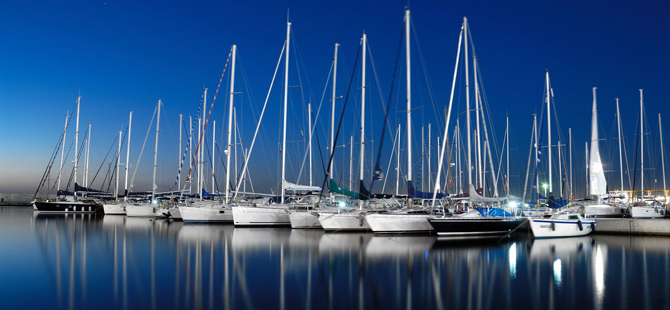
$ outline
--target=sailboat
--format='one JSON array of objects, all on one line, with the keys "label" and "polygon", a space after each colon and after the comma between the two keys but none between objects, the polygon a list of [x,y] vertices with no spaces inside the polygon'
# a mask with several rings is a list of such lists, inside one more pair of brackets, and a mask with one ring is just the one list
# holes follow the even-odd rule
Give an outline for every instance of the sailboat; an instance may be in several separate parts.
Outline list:
[{"label": "sailboat", "polygon": [[[119,169],[120,165],[121,147],[121,143],[120,141],[119,146],[117,162],[117,170],[116,175],[117,177],[115,191],[115,201],[106,202],[103,206],[104,214],[107,215],[126,215],[125,206],[125,202],[119,201],[118,197]],[[131,131],[132,119],[132,111],[130,111],[127,144],[127,152],[125,168],[125,185],[124,200],[128,199],[127,198],[128,192],[128,178],[129,166],[130,144]],[[119,141],[122,137],[121,131],[119,134]]]},{"label": "sailboat", "polygon": [[[71,197],[67,195],[67,198],[55,200],[45,199],[37,199],[37,194],[45,181],[44,176],[36,192],[33,202],[33,207],[35,211],[43,213],[94,213],[103,207],[98,203],[89,199],[79,199],[77,193],[80,188],[77,183],[78,154],[79,154],[78,142],[79,132],[79,117],[81,96],[78,96],[76,105],[77,111],[75,139],[74,175],[75,190]],[[67,120],[66,125],[63,135],[62,144],[64,147],[65,139],[65,134],[67,130]],[[47,172],[52,167],[54,156],[47,167]],[[62,169],[62,162],[63,158],[61,158],[61,171]],[[59,183],[61,174],[59,173]],[[45,171],[45,177],[47,174]]]},{"label": "sailboat", "polygon": [[[283,109],[283,127],[282,150],[282,183],[281,200],[279,204],[274,203],[258,205],[254,203],[236,203],[232,206],[233,220],[236,226],[290,226],[289,210],[293,206],[287,201],[286,196],[287,191],[297,192],[304,191],[310,192],[320,190],[320,187],[299,185],[286,181],[285,175],[286,169],[286,136],[288,93],[288,83],[290,39],[291,22],[287,22],[287,32],[285,44],[285,52],[284,92]],[[248,157],[244,165],[248,165]]]},{"label": "sailboat", "polygon": [[593,87],[592,129],[591,136],[591,142],[589,166],[589,174],[590,178],[589,185],[590,195],[595,196],[598,203],[584,206],[584,214],[586,217],[609,218],[622,218],[626,213],[626,208],[619,205],[615,205],[602,203],[602,199],[607,199],[607,183],[605,177],[599,150],[599,145],[598,122],[597,112],[596,87]]},{"label": "sailboat", "polygon": [[[162,216],[162,212],[159,212],[160,206],[156,202],[156,188],[157,190],[156,181],[157,158],[160,116],[160,112],[162,104],[161,100],[159,98],[157,105],[156,123],[157,122],[155,137],[154,165],[153,172],[153,176],[151,198],[150,202],[132,203],[127,203],[125,208],[127,217],[149,217]],[[135,170],[131,184],[131,190],[136,171]],[[136,165],[135,169],[137,169]]]},{"label": "sailboat", "polygon": [[641,193],[640,200],[632,205],[630,208],[630,215],[634,218],[661,218],[665,216],[665,209],[661,204],[654,200],[647,200],[644,194],[644,138],[644,117],[643,94],[643,90],[639,88],[640,94],[640,127],[641,167]]}]

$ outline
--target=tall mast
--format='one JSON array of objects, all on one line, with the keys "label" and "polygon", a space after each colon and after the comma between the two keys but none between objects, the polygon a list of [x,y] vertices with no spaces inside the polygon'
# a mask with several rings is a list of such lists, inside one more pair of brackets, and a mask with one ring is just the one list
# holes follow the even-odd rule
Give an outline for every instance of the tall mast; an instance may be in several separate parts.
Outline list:
[{"label": "tall mast", "polygon": [[477,177],[479,186],[484,187],[484,178],[485,176],[483,172],[481,151],[482,145],[481,139],[480,118],[480,101],[478,79],[477,62],[477,58],[475,54],[473,48],[473,77],[474,81],[475,101],[476,109],[475,107],[476,125],[476,129],[475,140],[477,156]]},{"label": "tall mast", "polygon": [[[406,55],[406,76],[407,86],[406,84],[407,92],[407,134],[408,158],[407,173],[408,191],[411,187],[412,177],[412,138],[411,115],[411,69],[410,46],[410,11],[406,9],[405,14],[405,31],[406,35],[405,39]],[[411,205],[411,197],[409,197],[409,205]]]},{"label": "tall mast", "polygon": [[365,97],[366,89],[366,66],[367,44],[367,37],[364,31],[362,38],[362,48],[363,54],[362,61],[361,94],[361,122],[360,141],[359,176],[360,183],[362,184],[364,180],[364,166],[365,144],[365,103],[366,95]]},{"label": "tall mast", "polygon": [[181,172],[181,154],[182,138],[183,114],[179,114],[179,130],[180,128],[179,137],[179,145],[177,169],[178,169],[179,173],[177,177],[177,185],[179,189],[181,178],[180,180]]},{"label": "tall mast", "polygon": [[[204,175],[205,171],[204,160],[205,160],[203,150],[199,152],[200,158],[200,166],[199,183],[198,192],[201,200],[203,199],[202,194],[204,186]],[[201,123],[202,132],[202,136],[199,133],[199,137],[205,137],[206,133],[205,131],[206,127],[207,103],[207,87],[204,91],[204,96]],[[203,144],[204,148],[204,139],[199,142]]]},{"label": "tall mast", "polygon": [[561,141],[559,140],[557,141],[558,153],[559,173],[559,184],[558,182],[559,188],[559,197],[563,199],[563,181],[562,162],[562,154]]},{"label": "tall mast", "polygon": [[508,199],[508,204],[509,202],[510,185],[510,181],[509,154],[509,142],[510,138],[509,129],[509,118],[510,117],[506,116],[506,138],[507,136],[506,143],[506,161],[507,159],[506,167],[506,195]]},{"label": "tall mast", "polygon": [[460,130],[459,118],[457,118],[456,131],[457,133],[455,137],[456,137],[456,152],[457,166],[456,173],[457,171],[456,181],[457,193],[460,194],[462,193],[462,183],[461,174],[462,172],[460,144],[461,137],[459,136],[461,135]]},{"label": "tall mast", "polygon": [[399,195],[399,191],[400,173],[400,149],[401,145],[400,142],[400,138],[401,124],[398,124],[397,134],[397,138],[398,144],[396,160],[397,164],[396,169],[396,185],[395,192],[396,196]]},{"label": "tall mast", "polygon": [[233,115],[234,84],[235,76],[236,51],[237,49],[236,45],[232,45],[232,55],[231,78],[230,84],[229,105],[228,130],[227,135],[227,139],[228,139],[226,155],[227,157],[226,162],[226,203],[230,202],[229,201],[230,193],[230,173],[232,169],[230,168],[231,150],[232,119]]},{"label": "tall mast", "polygon": [[535,181],[536,185],[535,188],[539,198],[540,189],[539,184],[539,173],[538,169],[539,155],[539,141],[538,137],[537,118],[537,114],[533,114],[533,126],[535,141],[534,140],[535,154]]},{"label": "tall mast", "polygon": [[64,150],[66,139],[67,130],[69,117],[69,113],[66,112],[66,116],[64,128],[63,137],[62,147],[60,164],[60,168],[58,178],[58,185],[57,190],[60,190],[63,166],[64,158]]},{"label": "tall mast", "polygon": [[[281,196],[281,203],[283,204],[285,201],[285,192],[284,188],[285,172],[286,148],[286,133],[287,111],[287,103],[288,81],[289,60],[290,42],[290,31],[291,23],[287,21],[287,28],[286,43],[285,68],[284,91],[283,120],[283,129],[282,152],[282,165]],[[332,165],[331,167],[331,174],[332,172]],[[330,146],[332,147],[332,141]]]},{"label": "tall mast", "polygon": [[551,110],[550,89],[549,74],[547,68],[546,73],[546,88],[547,94],[546,92],[547,120],[548,144],[547,143],[548,151],[549,180],[549,193],[553,192],[552,169],[552,150],[551,127]]},{"label": "tall mast", "polygon": [[91,129],[91,124],[89,121],[88,128],[88,136],[86,146],[86,159],[85,166],[84,185],[86,187],[88,187],[89,164],[90,147]]},{"label": "tall mast", "polygon": [[[192,116],[189,116],[189,160],[189,170],[191,171],[193,167],[193,163],[192,156],[193,156],[192,151],[193,148],[192,143],[193,129],[193,125]],[[192,178],[191,178],[187,176],[187,180],[189,183],[189,194],[192,194]]]},{"label": "tall mast", "polygon": [[[81,96],[79,95],[78,94],[77,101],[77,115],[75,133],[75,143],[74,164],[74,183],[77,184],[77,180],[78,158],[78,143],[79,127],[80,105],[80,100]],[[76,189],[75,191],[75,201],[76,199]]]},{"label": "tall mast", "polygon": [[211,185],[211,193],[215,193],[216,188],[215,187],[215,162],[216,138],[216,120],[213,120],[212,131],[212,157],[211,161],[212,161]]},{"label": "tall mast", "polygon": [[[197,160],[196,164],[197,166],[197,182],[196,186],[198,191],[199,200],[203,201],[202,200],[203,196],[202,198],[201,176],[203,172],[202,169],[202,164],[201,159],[203,151],[197,152],[197,156],[196,154]],[[202,137],[201,132],[203,129],[202,124],[202,120],[199,116],[198,119],[198,137]],[[199,145],[201,140],[199,138]]]},{"label": "tall mast", "polygon": [[313,184],[312,160],[312,112],[311,103],[312,102],[308,103],[308,122],[309,130],[308,134],[309,138],[308,144],[309,156],[309,185],[312,186]]},{"label": "tall mast", "polygon": [[620,169],[620,173],[621,191],[623,194],[624,188],[623,174],[622,153],[622,146],[621,127],[621,123],[619,105],[619,98],[615,98],[616,100],[617,117],[618,133],[619,155]]},{"label": "tall mast", "polygon": [[585,142],[585,152],[586,172],[586,187],[585,198],[589,196],[589,181],[590,183],[589,174],[589,159],[588,146],[588,142],[589,141]]},{"label": "tall mast", "polygon": [[118,200],[119,185],[119,181],[120,177],[119,178],[120,168],[120,164],[121,164],[120,160],[121,156],[122,140],[122,131],[119,131],[119,136],[118,140],[119,140],[117,156],[116,170],[116,174],[115,195],[115,199]]},{"label": "tall mast", "polygon": [[643,89],[639,89],[640,93],[640,132],[641,160],[641,201],[644,201],[644,146],[643,142],[644,132],[643,125],[644,121],[643,120],[644,116],[643,103]]},{"label": "tall mast", "polygon": [[658,114],[659,122],[660,141],[661,151],[662,167],[663,187],[663,194],[665,198],[664,203],[667,205],[668,202],[667,199],[668,196],[666,190],[666,178],[665,171],[664,154],[663,139],[663,135],[661,119],[661,115],[660,113]]},{"label": "tall mast", "polygon": [[160,117],[161,101],[159,98],[158,102],[157,123],[155,139],[154,163],[153,174],[152,198],[152,203],[155,198],[155,193],[157,188],[156,181],[157,159],[158,143],[159,131]]},{"label": "tall mast", "polygon": [[431,161],[431,123],[429,123],[428,126],[428,146],[427,150],[428,170],[428,188],[432,188],[432,180]]},{"label": "tall mast", "polygon": [[421,190],[425,192],[425,171],[424,167],[425,167],[424,163],[425,155],[425,135],[424,126],[422,126],[421,129],[421,159],[420,164],[421,186]]},{"label": "tall mast", "polygon": [[128,192],[128,174],[130,167],[130,162],[129,158],[130,152],[130,143],[132,124],[132,111],[130,111],[129,116],[128,134],[127,143],[127,152],[125,170],[125,180],[124,201],[127,200]]},{"label": "tall mast", "polygon": [[353,187],[353,135],[351,135],[350,138],[350,150],[349,169],[349,189],[352,189]]},{"label": "tall mast", "polygon": [[[333,158],[333,154],[335,150],[334,139],[335,108],[337,96],[336,95],[336,88],[337,68],[338,50],[339,44],[335,43],[334,51],[333,70],[332,96],[331,103],[331,128],[330,133],[331,131],[330,152],[330,158]],[[333,171],[334,163],[331,163],[330,168],[329,174],[329,178],[333,178]]]},{"label": "tall mast", "polygon": [[[468,30],[467,19],[465,16],[463,25],[464,33],[465,69],[466,107],[467,150],[467,160],[468,182],[468,190],[469,192],[469,187],[472,183],[472,169],[471,130],[470,100],[469,87],[468,47]],[[472,208],[472,202],[468,199],[468,206]]]},{"label": "tall mast", "polygon": [[574,198],[573,185],[573,176],[572,155],[572,135],[571,128],[569,128],[569,163],[570,167],[569,180],[569,185],[570,200],[571,202]]}]

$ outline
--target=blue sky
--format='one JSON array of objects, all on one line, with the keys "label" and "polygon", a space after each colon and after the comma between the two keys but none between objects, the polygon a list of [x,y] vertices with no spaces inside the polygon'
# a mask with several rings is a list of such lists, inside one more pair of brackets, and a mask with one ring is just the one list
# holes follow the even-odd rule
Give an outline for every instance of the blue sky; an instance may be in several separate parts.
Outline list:
[{"label": "blue sky", "polygon": [[[91,170],[96,171],[118,131],[128,124],[128,111],[134,111],[130,161],[135,163],[157,99],[162,99],[166,107],[161,123],[159,177],[160,190],[171,186],[176,174],[178,127],[178,114],[195,115],[203,87],[210,88],[210,101],[232,44],[237,44],[239,53],[236,82],[238,118],[245,148],[250,142],[256,122],[255,114],[261,109],[285,37],[287,10],[293,25],[294,46],[289,84],[303,86],[289,90],[294,126],[289,127],[289,140],[301,140],[300,130],[306,130],[303,96],[317,105],[326,84],[335,42],[341,43],[338,71],[338,95],[345,95],[362,31],[366,31],[380,84],[375,83],[369,71],[368,135],[378,142],[381,128],[381,102],[378,93],[388,96],[406,1],[250,1],[238,2],[182,1],[140,2],[138,1],[21,1],[0,3],[0,112],[3,118],[0,128],[0,192],[30,192],[35,189],[63,126],[65,115],[72,107],[78,93],[82,95],[82,127],[92,122]],[[504,114],[509,113],[512,133],[512,189],[524,175],[533,113],[541,110],[545,68],[550,71],[563,136],[573,127],[575,178],[583,175],[583,144],[590,139],[591,88],[597,85],[602,137],[614,136],[614,97],[620,97],[625,131],[633,141],[639,101],[638,89],[643,87],[651,139],[658,139],[657,113],[670,119],[670,3],[663,1],[615,1],[604,3],[585,1],[538,2],[534,1],[449,3],[442,1],[411,2],[410,6],[418,45],[412,45],[413,102],[422,108],[414,112],[414,131],[417,135],[422,124],[443,124],[440,110],[447,104],[462,16],[469,19],[499,145],[504,132]],[[279,182],[278,154],[282,80],[273,89],[259,144],[252,155],[252,180],[261,191],[267,192]],[[154,134],[150,134],[138,173],[135,189],[150,189]],[[358,85],[353,90],[339,145],[354,135],[357,143]],[[289,181],[296,181],[305,145],[297,142],[287,146],[290,159]],[[214,109],[219,142],[227,108],[224,84]],[[348,181],[348,154],[336,155],[336,178]],[[326,100],[317,130],[324,154],[329,105]],[[393,103],[394,109],[404,97],[404,78],[400,75]],[[603,143],[605,165],[616,163],[606,145],[616,146],[610,141]],[[464,99],[457,96],[455,109],[464,110]],[[397,113],[390,113],[394,125],[402,116]],[[430,102],[427,84],[433,89],[434,104]],[[631,140],[629,154],[632,166],[633,150]],[[391,142],[387,141],[384,153],[389,153]],[[68,141],[72,141],[74,131],[68,131]],[[314,166],[321,167],[321,162],[315,159]]]}]

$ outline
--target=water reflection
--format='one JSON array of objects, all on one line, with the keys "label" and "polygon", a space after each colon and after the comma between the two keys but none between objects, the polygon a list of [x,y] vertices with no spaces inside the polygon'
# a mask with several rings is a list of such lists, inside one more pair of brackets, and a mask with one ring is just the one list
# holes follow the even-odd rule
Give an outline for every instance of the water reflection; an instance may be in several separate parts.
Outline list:
[{"label": "water reflection", "polygon": [[[0,296],[9,308],[27,308],[212,309],[451,309],[583,308],[620,309],[635,307],[650,309],[667,307],[670,284],[670,239],[653,237],[627,237],[598,235],[576,238],[534,240],[525,235],[499,240],[439,240],[433,236],[374,235],[370,233],[326,233],[316,230],[294,230],[283,228],[235,228],[230,225],[185,225],[181,222],[108,216],[80,215],[35,216],[20,209],[0,212],[0,245],[14,249],[0,253],[0,280],[5,290]],[[30,298],[24,292],[42,291],[40,298]],[[36,257],[38,264],[25,257]]]}]

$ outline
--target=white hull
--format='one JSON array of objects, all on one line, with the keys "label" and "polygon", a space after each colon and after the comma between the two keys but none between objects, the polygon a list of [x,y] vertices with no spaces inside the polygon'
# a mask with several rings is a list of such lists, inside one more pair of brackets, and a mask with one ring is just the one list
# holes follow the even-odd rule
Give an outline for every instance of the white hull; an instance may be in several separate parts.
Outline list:
[{"label": "white hull", "polygon": [[289,216],[291,227],[295,229],[321,229],[322,227],[319,221],[318,214],[314,212],[306,211],[297,211],[289,213]]},{"label": "white hull", "polygon": [[427,220],[433,216],[425,214],[372,214],[365,217],[373,232],[378,233],[420,233],[433,231],[433,227]]},{"label": "white hull", "polygon": [[660,208],[657,208],[653,206],[632,206],[631,208],[630,206],[630,211],[631,217],[636,218],[663,218],[665,214],[664,213]]},{"label": "white hull", "polygon": [[535,238],[571,237],[587,235],[592,232],[595,225],[595,221],[587,220],[581,220],[582,230],[579,226],[580,220],[554,219],[530,219],[530,226]]},{"label": "white hull", "polygon": [[351,212],[349,213],[319,213],[318,219],[323,229],[327,231],[371,231],[370,227],[368,223],[365,219],[364,213],[356,212]]},{"label": "white hull", "polygon": [[624,216],[626,209],[622,207],[618,206],[603,204],[597,205],[584,205],[584,215],[587,217],[610,218],[620,218]]},{"label": "white hull", "polygon": [[103,206],[104,214],[107,215],[126,215],[125,206],[125,205],[120,203],[118,204],[104,204]]},{"label": "white hull", "polygon": [[268,205],[266,206],[258,207],[236,206],[232,207],[233,219],[235,226],[291,226],[287,205]]},{"label": "white hull", "polygon": [[155,217],[158,207],[155,205],[151,204],[131,205],[133,204],[129,205],[126,205],[126,215],[129,217]]},{"label": "white hull", "polygon": [[167,217],[168,215],[174,220],[182,220],[181,211],[180,213],[179,207],[170,207],[164,212]]},{"label": "white hull", "polygon": [[200,223],[204,222],[213,223],[233,223],[233,216],[231,208],[227,208],[222,206],[216,207],[178,207],[182,220],[186,223],[192,223],[196,222]]}]

